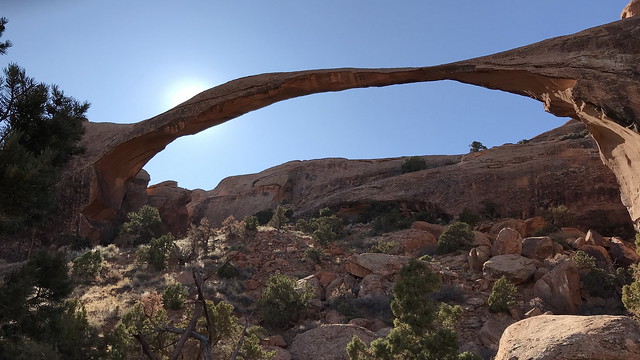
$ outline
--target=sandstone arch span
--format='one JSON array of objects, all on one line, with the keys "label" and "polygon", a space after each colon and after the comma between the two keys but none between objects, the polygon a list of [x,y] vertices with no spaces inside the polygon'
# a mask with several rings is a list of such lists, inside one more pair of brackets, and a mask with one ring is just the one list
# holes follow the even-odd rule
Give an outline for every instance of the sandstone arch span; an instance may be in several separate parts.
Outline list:
[{"label": "sandstone arch span", "polygon": [[65,178],[69,192],[67,219],[69,226],[76,227],[82,235],[98,236],[100,226],[110,220],[120,208],[126,185],[151,158],[177,137],[193,134],[244,114],[282,100],[316,93],[366,87],[376,87],[407,83],[435,81],[448,79],[531,97],[543,103],[546,111],[558,116],[576,118],[585,123],[598,144],[602,160],[615,174],[621,187],[622,200],[637,228],[640,221],[640,135],[637,131],[640,112],[640,42],[640,18],[633,17],[566,36],[555,38],[497,54],[439,66],[389,69],[328,69],[256,75],[235,80],[205,91],[184,103],[162,114],[136,124],[87,123],[87,132],[83,140],[87,153],[73,163]]}]

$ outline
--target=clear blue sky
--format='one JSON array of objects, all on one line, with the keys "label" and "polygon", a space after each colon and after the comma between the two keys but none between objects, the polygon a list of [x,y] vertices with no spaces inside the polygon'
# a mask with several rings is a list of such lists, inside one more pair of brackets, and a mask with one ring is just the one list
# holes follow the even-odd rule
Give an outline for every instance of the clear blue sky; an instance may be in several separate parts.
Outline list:
[{"label": "clear blue sky", "polygon": [[[179,96],[256,73],[339,67],[390,67],[435,65],[490,54],[617,20],[628,0],[542,1],[495,0],[431,1],[328,0],[318,1],[109,0],[2,0],[0,15],[10,20],[2,40],[9,39],[15,44],[0,60],[1,67],[13,61],[26,68],[28,74],[40,81],[58,84],[66,94],[93,103],[88,114],[91,121],[129,123],[147,119],[172,107]],[[176,140],[145,167],[151,174],[153,183],[173,179],[182,187],[212,189],[225,176],[257,172],[288,161],[329,157],[366,158],[465,153],[474,139],[490,147],[529,138],[565,122],[543,112],[542,105],[531,99],[447,81],[355,90],[292,99],[243,116],[199,134]]]}]

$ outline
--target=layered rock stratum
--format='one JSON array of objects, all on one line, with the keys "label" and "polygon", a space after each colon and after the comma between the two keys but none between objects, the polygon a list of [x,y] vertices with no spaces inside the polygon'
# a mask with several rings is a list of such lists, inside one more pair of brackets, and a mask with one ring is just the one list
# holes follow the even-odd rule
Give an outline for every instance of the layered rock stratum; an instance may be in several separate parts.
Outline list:
[{"label": "layered rock stratum", "polygon": [[640,44],[634,40],[640,38],[640,20],[637,16],[628,18],[570,35],[555,38],[501,53],[439,66],[386,69],[327,69],[256,75],[231,81],[203,92],[182,104],[153,118],[133,124],[87,123],[83,143],[87,152],[71,164],[66,174],[62,187],[69,190],[62,194],[65,200],[60,214],[68,229],[75,229],[82,235],[99,238],[121,209],[127,185],[153,156],[178,137],[193,134],[241,115],[282,100],[314,93],[448,79],[527,96],[543,103],[545,110],[557,116],[575,118],[583,122],[597,143],[602,161],[613,171],[620,186],[622,201],[636,226],[640,225],[640,135],[638,131],[638,115],[640,111],[640,73],[637,67]]}]

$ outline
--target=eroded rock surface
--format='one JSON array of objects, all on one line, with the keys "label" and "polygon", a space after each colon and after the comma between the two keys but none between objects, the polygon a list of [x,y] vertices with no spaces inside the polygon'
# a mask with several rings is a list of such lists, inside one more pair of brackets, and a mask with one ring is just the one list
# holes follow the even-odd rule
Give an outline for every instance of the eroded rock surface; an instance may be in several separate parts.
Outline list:
[{"label": "eroded rock surface", "polygon": [[640,327],[633,319],[623,316],[566,316],[541,315],[520,321],[508,327],[500,340],[499,349],[495,359],[500,360],[526,359],[533,360],[567,360],[584,359],[623,360],[640,359]]},{"label": "eroded rock surface", "polygon": [[640,73],[637,68],[640,43],[628,39],[640,39],[640,18],[632,17],[570,35],[556,38],[497,54],[440,66],[390,69],[358,69],[350,68],[263,74],[234,80],[206,91],[162,114],[135,124],[88,123],[83,142],[87,152],[71,164],[64,179],[64,185],[75,190],[74,198],[66,200],[65,212],[67,228],[80,230],[83,235],[99,236],[100,229],[117,215],[121,207],[127,184],[153,156],[178,137],[193,134],[241,115],[282,100],[314,93],[448,79],[527,96],[542,102],[546,110],[558,116],[576,118],[584,123],[598,144],[602,160],[615,174],[620,185],[622,202],[627,208],[635,225],[640,219],[640,137],[637,123],[640,112]]}]

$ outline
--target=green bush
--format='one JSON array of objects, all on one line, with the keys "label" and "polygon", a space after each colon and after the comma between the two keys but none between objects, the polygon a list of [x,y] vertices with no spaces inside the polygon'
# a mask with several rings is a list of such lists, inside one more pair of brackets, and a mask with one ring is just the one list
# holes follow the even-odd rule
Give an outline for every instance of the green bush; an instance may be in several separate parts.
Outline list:
[{"label": "green bush", "polygon": [[102,253],[98,250],[90,251],[81,256],[80,256],[73,260],[72,271],[74,276],[80,278],[87,279],[94,278],[99,275],[104,268],[103,258]]},{"label": "green bush", "polygon": [[273,213],[273,217],[269,220],[268,225],[273,227],[279,230],[281,229],[283,225],[289,222],[289,219],[287,215],[288,210],[285,207],[278,205]]},{"label": "green bush", "polygon": [[256,231],[259,224],[258,218],[255,216],[248,216],[243,219],[245,229],[251,231]]},{"label": "green bush", "polygon": [[492,288],[490,295],[488,299],[489,310],[492,312],[508,312],[515,304],[515,297],[517,293],[516,287],[504,276],[503,276],[495,282]]},{"label": "green bush", "polygon": [[169,256],[174,247],[174,239],[171,233],[169,233],[157,238],[153,238],[148,245],[143,245],[139,247],[136,253],[137,259],[140,263],[145,263],[152,266],[155,269],[160,271],[165,269],[167,267]]},{"label": "green bush", "polygon": [[267,209],[256,212],[254,215],[257,218],[259,225],[263,225],[261,226],[267,225],[273,216],[273,210],[271,209]]},{"label": "green bush", "polygon": [[596,259],[594,257],[583,251],[579,250],[575,254],[572,259],[579,269],[587,269],[591,270],[596,268],[597,267],[596,263]]},{"label": "green bush", "polygon": [[622,290],[622,301],[624,305],[627,310],[635,315],[635,316],[640,317],[640,281],[638,279],[629,285],[625,285]]},{"label": "green bush", "polygon": [[324,209],[319,212],[324,215],[309,220],[303,219],[299,219],[296,223],[296,228],[299,230],[312,235],[312,237],[322,245],[326,245],[338,239],[342,235],[343,229],[342,221],[335,215],[330,213],[329,209]]},{"label": "green bush", "polygon": [[304,254],[304,258],[308,259],[317,264],[319,264],[321,261],[323,254],[322,250],[315,248],[311,248],[307,249]]},{"label": "green bush", "polygon": [[547,224],[548,230],[549,232],[556,231],[563,227],[565,227],[573,225],[575,221],[575,215],[567,206],[563,205],[558,206],[549,208],[544,211],[543,216]]},{"label": "green bush", "polygon": [[188,295],[187,289],[183,285],[179,283],[175,283],[167,286],[162,296],[163,306],[166,309],[177,310],[181,310]]},{"label": "green bush", "polygon": [[158,209],[145,204],[136,212],[131,212],[127,214],[129,220],[122,225],[121,231],[126,234],[132,235],[134,238],[134,245],[143,244],[148,243],[151,239],[160,236],[162,224]]},{"label": "green bush", "polygon": [[469,246],[473,243],[474,235],[469,225],[463,222],[453,222],[444,229],[438,240],[438,252],[442,254],[449,253]]},{"label": "green bush", "polygon": [[482,144],[482,143],[478,141],[474,141],[469,145],[470,149],[470,152],[476,152],[487,149],[487,147]]},{"label": "green bush", "polygon": [[262,296],[259,303],[259,307],[262,312],[265,323],[269,326],[280,328],[285,328],[291,325],[298,317],[300,313],[308,304],[312,298],[314,293],[313,289],[308,284],[300,289],[297,285],[296,280],[282,274],[275,274],[270,276],[262,293]]},{"label": "green bush", "polygon": [[401,167],[402,174],[419,171],[427,169],[427,164],[423,157],[418,156],[414,156],[405,160]]},{"label": "green bush", "polygon": [[482,219],[480,215],[467,208],[464,208],[462,212],[460,213],[459,217],[459,221],[462,222],[466,223],[470,226],[475,226]]},{"label": "green bush", "polygon": [[369,249],[369,252],[375,253],[379,253],[390,254],[392,255],[397,253],[398,249],[398,244],[394,242],[388,241],[380,241],[375,244]]},{"label": "green bush", "polygon": [[457,354],[458,344],[457,337],[453,329],[453,325],[461,315],[462,311],[461,307],[438,304],[430,299],[430,293],[438,289],[441,283],[439,276],[435,274],[422,262],[414,260],[399,271],[393,289],[393,299],[390,307],[395,317],[393,330],[384,338],[377,339],[367,345],[355,335],[352,340],[347,346],[347,354],[351,360],[398,359],[475,359],[467,354]]}]

